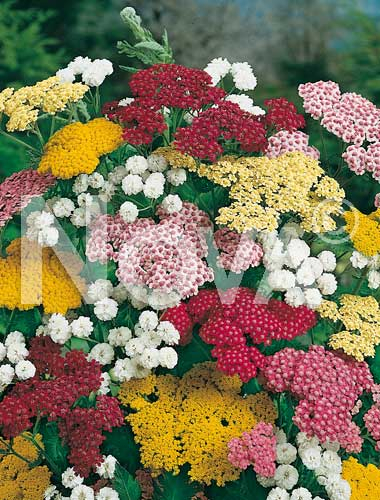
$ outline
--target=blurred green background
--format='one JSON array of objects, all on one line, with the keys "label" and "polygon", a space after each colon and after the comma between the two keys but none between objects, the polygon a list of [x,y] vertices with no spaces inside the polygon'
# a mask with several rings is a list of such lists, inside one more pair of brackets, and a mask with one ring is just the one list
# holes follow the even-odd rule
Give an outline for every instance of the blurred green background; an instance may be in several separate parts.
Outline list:
[{"label": "blurred green background", "polygon": [[[127,63],[116,51],[116,41],[129,38],[118,12],[127,5],[135,7],[145,23],[158,38],[167,27],[176,62],[202,68],[213,57],[224,56],[233,61],[248,61],[254,69],[260,83],[252,95],[259,105],[267,97],[286,96],[300,104],[297,98],[298,83],[323,79],[332,79],[339,82],[343,90],[356,91],[378,104],[380,97],[380,0],[140,0],[40,0],[0,0],[0,88],[9,86],[19,87],[47,77],[78,55],[87,55],[92,58],[110,58],[115,64],[116,71],[101,89],[104,100],[128,96],[128,75],[117,68],[118,63]],[[24,168],[28,159],[24,151],[1,136],[0,143],[0,179],[14,171]],[[359,178],[350,185],[350,199],[363,210],[370,211],[374,194],[379,190],[375,182]],[[316,146],[321,147],[319,133],[311,119],[309,131]],[[333,142],[327,138],[327,150],[333,162],[337,155]]]}]

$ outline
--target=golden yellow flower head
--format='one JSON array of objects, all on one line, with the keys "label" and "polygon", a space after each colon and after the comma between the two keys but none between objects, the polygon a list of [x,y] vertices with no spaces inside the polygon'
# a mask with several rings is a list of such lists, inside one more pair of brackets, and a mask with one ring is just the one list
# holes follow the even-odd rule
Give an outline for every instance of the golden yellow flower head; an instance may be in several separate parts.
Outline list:
[{"label": "golden yellow flower head", "polygon": [[330,337],[329,344],[333,349],[341,349],[347,354],[362,362],[367,357],[373,357],[375,354],[375,347],[380,344],[380,313],[379,304],[373,296],[363,297],[347,294],[340,297],[340,307],[331,302],[325,301],[322,303],[318,311],[321,317],[331,319],[334,321],[341,321],[344,329],[334,334]]},{"label": "golden yellow flower head", "polygon": [[13,88],[7,88],[0,93],[0,112],[4,112],[9,118],[6,126],[8,131],[23,131],[31,127],[36,121],[40,111],[46,112],[53,115],[60,111],[63,111],[68,104],[77,102],[82,99],[89,87],[81,83],[62,83],[58,77],[54,76],[30,86],[23,87],[15,92]]},{"label": "golden yellow flower head", "polygon": [[141,380],[132,380],[123,384],[119,396],[121,403],[131,410],[126,419],[131,425],[136,441],[140,446],[141,458],[143,465],[158,474],[162,469],[178,473],[182,465],[190,464],[189,477],[193,480],[209,484],[213,479],[219,486],[228,481],[236,480],[240,474],[240,470],[232,466],[228,460],[228,442],[233,438],[252,428],[260,421],[274,423],[277,416],[274,405],[268,394],[263,392],[243,398],[240,393],[242,383],[237,376],[229,377],[216,370],[215,364],[210,362],[197,365],[184,375],[182,379],[170,375],[160,376],[153,375]]},{"label": "golden yellow flower head", "polygon": [[[9,309],[16,309],[26,310],[42,304],[46,313],[58,313],[65,314],[68,309],[80,307],[81,302],[81,293],[85,288],[85,280],[79,276],[83,264],[73,255],[63,252],[59,255],[61,261],[50,247],[41,248],[37,244],[26,239],[15,239],[7,248],[7,258],[0,258],[0,307],[5,307]],[[72,279],[67,271],[66,267],[76,277]],[[65,263],[66,268],[62,265],[61,260]]]},{"label": "golden yellow flower head", "polygon": [[45,173],[50,172],[57,177],[67,179],[78,175],[82,173],[90,174],[95,170],[99,163],[100,156],[111,152],[119,147],[122,143],[122,129],[119,125],[109,121],[104,118],[97,118],[85,124],[78,122],[73,123],[66,126],[54,134],[45,146],[44,153],[39,164],[38,171]]},{"label": "golden yellow flower head", "polygon": [[351,485],[351,500],[378,500],[380,497],[380,469],[372,464],[365,466],[359,463],[357,459],[350,457],[349,459],[344,461],[343,464],[342,477]]},{"label": "golden yellow flower head", "polygon": [[198,174],[224,187],[230,188],[231,205],[220,209],[217,222],[237,231],[242,232],[253,229],[271,231],[277,228],[279,224],[280,216],[287,213],[297,214],[304,229],[316,233],[321,233],[335,229],[336,224],[332,216],[340,214],[342,210],[342,201],[345,195],[344,191],[335,180],[326,176],[318,161],[300,152],[291,152],[275,158],[259,157],[244,157],[238,158],[230,156],[223,157],[216,163],[212,165],[201,164],[197,168]]},{"label": "golden yellow flower head", "polygon": [[355,249],[368,257],[372,257],[379,253],[380,253],[380,209],[378,209],[369,215],[365,215],[355,208],[352,208],[351,210],[344,213],[344,217],[346,222],[346,230],[349,235]]},{"label": "golden yellow flower head", "polygon": [[[7,500],[42,500],[44,497],[44,493],[50,485],[51,471],[45,466],[37,466],[30,469],[28,463],[20,458],[12,454],[8,454],[3,456],[0,462],[0,499]],[[31,462],[37,460],[38,456],[38,451],[28,440],[21,436],[14,438],[13,447],[17,453]],[[37,435],[36,439],[43,448],[41,436]],[[0,444],[0,449],[5,446]]]}]

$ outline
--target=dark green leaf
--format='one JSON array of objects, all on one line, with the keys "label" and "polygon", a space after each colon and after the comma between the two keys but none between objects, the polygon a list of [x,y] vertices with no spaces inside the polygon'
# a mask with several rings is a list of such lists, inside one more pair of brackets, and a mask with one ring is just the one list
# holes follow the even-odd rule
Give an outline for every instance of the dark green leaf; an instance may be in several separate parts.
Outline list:
[{"label": "dark green leaf", "polygon": [[155,490],[153,500],[191,500],[194,495],[201,489],[196,483],[190,483],[188,475],[185,471],[181,471],[177,476],[167,472],[159,477],[155,485]]},{"label": "dark green leaf", "polygon": [[62,442],[59,436],[58,426],[56,422],[48,422],[42,424],[40,428],[40,433],[41,433],[46,453],[51,460],[57,465],[58,469],[62,472],[67,468],[68,464],[67,460],[68,448],[62,445]]},{"label": "dark green leaf", "polygon": [[125,469],[118,464],[116,466],[114,479],[112,480],[113,487],[117,492],[119,496],[120,500],[139,500],[141,497],[141,490],[139,484],[135,478]]},{"label": "dark green leaf", "polygon": [[119,428],[115,428],[109,433],[105,433],[106,439],[102,446],[102,452],[105,454],[111,454],[118,460],[121,465],[127,468],[130,472],[134,473],[140,467],[139,446],[134,442],[133,434],[129,426],[127,425]]}]

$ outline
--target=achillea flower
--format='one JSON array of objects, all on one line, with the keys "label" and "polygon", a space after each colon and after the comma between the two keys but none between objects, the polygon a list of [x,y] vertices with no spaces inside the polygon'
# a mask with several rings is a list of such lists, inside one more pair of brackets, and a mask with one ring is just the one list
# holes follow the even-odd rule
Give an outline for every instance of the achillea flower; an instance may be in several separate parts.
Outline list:
[{"label": "achillea flower", "polygon": [[232,439],[228,444],[229,452],[228,459],[234,466],[244,470],[252,465],[256,473],[265,477],[273,477],[276,470],[276,438],[273,426],[260,421],[251,431],[244,432],[242,437]]},{"label": "achillea flower", "polygon": [[264,230],[272,230],[277,229],[281,214],[285,214],[290,212],[298,214],[303,228],[307,231],[322,233],[334,229],[336,224],[332,217],[342,212],[342,201],[344,197],[344,191],[335,180],[325,175],[323,170],[316,160],[300,152],[291,152],[276,158],[258,157],[244,157],[240,158],[226,157],[212,165],[200,165],[197,173],[220,185],[230,188],[231,205],[220,209],[217,223],[226,225],[239,232],[244,232],[251,229]]},{"label": "achillea flower", "polygon": [[68,179],[83,173],[89,174],[93,172],[99,163],[100,156],[110,153],[119,147],[122,143],[122,130],[120,126],[109,121],[104,118],[97,118],[85,124],[78,122],[73,123],[66,126],[54,134],[45,146],[44,153],[39,164],[38,171],[44,173],[50,172],[58,178]]},{"label": "achillea flower", "polygon": [[311,346],[307,352],[286,348],[266,358],[266,365],[262,372],[267,388],[275,392],[281,392],[288,391],[299,400],[293,420],[301,432],[305,432],[309,437],[316,436],[320,442],[337,441],[349,453],[360,453],[362,445],[362,439],[360,435],[360,429],[352,420],[352,412],[360,396],[365,392],[371,392],[374,388],[374,382],[367,364],[348,359],[344,359],[331,352],[327,351],[321,346]]},{"label": "achillea flower", "polygon": [[268,127],[274,127],[277,131],[284,130],[289,132],[293,132],[298,129],[305,127],[305,120],[303,116],[297,113],[296,107],[293,103],[282,97],[283,98],[268,99],[264,101],[264,105],[268,108],[267,112],[264,117],[264,121]]},{"label": "achillea flower", "polygon": [[224,269],[229,270],[235,273],[240,273],[245,271],[251,267],[257,267],[260,263],[263,256],[263,250],[261,246],[253,240],[252,236],[247,233],[241,235],[226,228],[222,228],[214,233],[215,245],[221,253],[217,256],[217,262],[218,266]]},{"label": "achillea flower", "polygon": [[343,466],[342,477],[350,484],[351,490],[351,500],[377,500],[380,496],[380,469],[371,463],[366,466],[359,463],[357,459],[353,457],[350,457],[343,462]]},{"label": "achillea flower", "polygon": [[88,86],[81,83],[62,83],[59,77],[55,76],[39,82],[32,86],[27,86],[15,91],[11,88],[7,88],[0,93],[0,111],[9,117],[6,127],[8,131],[23,131],[29,128],[37,121],[40,111],[54,115],[58,112],[63,111],[68,103],[74,103],[80,100],[88,90]]},{"label": "achillea flower", "polygon": [[[17,500],[21,499],[36,500],[42,500],[45,490],[49,487],[50,483],[51,473],[47,466],[37,466],[30,469],[28,463],[14,455],[10,454],[1,454],[0,467],[0,498],[8,500]],[[13,449],[21,456],[32,462],[38,459],[38,452],[37,448],[22,436],[17,436],[13,442]],[[35,438],[41,447],[44,447],[41,436],[37,435]],[[0,450],[5,451],[4,445],[0,443]]]},{"label": "achillea flower", "polygon": [[[0,289],[0,306],[12,309],[26,310],[42,304],[46,313],[59,313],[66,314],[68,309],[80,307],[81,302],[81,294],[85,287],[85,282],[79,275],[83,264],[71,254],[63,252],[60,256],[75,276],[75,283],[51,248],[47,247],[41,249],[36,243],[25,239],[16,239],[6,248],[8,257],[0,258],[0,280],[2,285]],[[42,290],[39,289],[42,281]]]},{"label": "achillea flower", "polygon": [[305,155],[318,160],[320,156],[319,151],[314,147],[309,145],[309,136],[303,132],[297,131],[289,132],[285,130],[281,130],[268,139],[268,145],[265,151],[265,155],[269,158],[272,158],[280,156],[285,153],[289,152],[298,151],[303,152]]},{"label": "achillea flower", "polygon": [[368,257],[372,257],[379,253],[380,253],[380,225],[379,221],[380,215],[380,208],[368,215],[362,214],[359,210],[353,208],[350,210],[345,212],[344,216],[346,223],[346,231],[349,235],[355,249],[361,253]]},{"label": "achillea flower", "polygon": [[319,312],[322,317],[342,322],[345,329],[335,333],[330,337],[329,344],[333,349],[341,349],[348,355],[353,357],[358,361],[363,361],[365,357],[375,357],[375,347],[380,344],[380,309],[377,300],[371,296],[363,297],[345,294],[339,298],[340,307],[331,305],[327,301],[322,306]]},{"label": "achillea flower", "polygon": [[213,479],[220,485],[239,477],[241,471],[229,464],[227,443],[233,438],[262,421],[274,424],[276,417],[276,411],[272,402],[265,392],[245,397],[240,396],[241,383],[237,377],[228,377],[217,371],[212,363],[197,364],[180,379],[171,375],[159,376],[152,375],[142,380],[133,380],[122,385],[119,395],[122,404],[131,410],[126,419],[131,425],[136,441],[141,447],[141,460],[144,466],[152,470],[154,475],[158,475],[162,469],[178,473],[181,465],[190,464],[189,476],[192,480],[210,484]]},{"label": "achillea flower", "polygon": [[0,185],[0,227],[4,226],[9,219],[11,219],[14,214],[19,212],[26,207],[33,197],[42,195],[50,187],[54,184],[55,178],[49,174],[40,174],[36,171],[32,169],[27,169],[13,174],[4,180]]}]

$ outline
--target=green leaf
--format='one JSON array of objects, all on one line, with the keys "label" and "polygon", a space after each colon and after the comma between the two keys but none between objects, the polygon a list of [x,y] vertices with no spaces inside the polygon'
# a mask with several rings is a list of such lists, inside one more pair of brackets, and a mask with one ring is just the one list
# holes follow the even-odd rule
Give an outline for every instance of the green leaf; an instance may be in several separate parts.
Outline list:
[{"label": "green leaf", "polygon": [[134,48],[142,49],[155,52],[161,53],[165,52],[165,50],[158,42],[154,41],[144,41],[137,43]]},{"label": "green leaf", "polygon": [[112,432],[105,433],[106,438],[102,446],[102,454],[110,454],[114,456],[122,466],[127,468],[130,472],[134,473],[140,466],[139,446],[135,443],[132,431],[129,425],[126,424],[122,427],[113,429]]},{"label": "green leaf", "polygon": [[89,353],[91,348],[90,348],[89,342],[85,340],[80,338],[72,337],[70,340],[70,349],[73,350],[79,350],[84,352],[85,353]]},{"label": "green leaf", "polygon": [[59,436],[58,426],[56,422],[48,422],[41,425],[40,431],[43,440],[45,451],[49,457],[57,466],[61,472],[65,471],[68,465],[67,459],[68,449],[67,447],[62,445],[62,442]]},{"label": "green leaf", "polygon": [[241,473],[240,479],[234,482],[229,482],[223,487],[218,487],[214,485],[207,488],[205,492],[208,497],[213,500],[265,500],[268,495],[268,489],[264,488],[257,482],[255,473],[251,467]]},{"label": "green leaf", "polygon": [[196,484],[198,483],[190,483],[188,476],[185,470],[181,470],[180,474],[176,475],[166,472],[159,477],[155,485],[155,490],[153,500],[190,500],[202,488]]},{"label": "green leaf", "polygon": [[126,66],[121,65],[119,66],[122,70],[132,73],[136,73],[140,70],[137,68]]},{"label": "green leaf", "polygon": [[182,376],[188,371],[196,364],[204,362],[213,360],[211,353],[213,346],[206,344],[199,336],[197,332],[193,332],[193,338],[190,344],[182,347],[178,347],[178,363],[176,367],[172,370],[170,370],[170,373],[177,376]]},{"label": "green leaf", "polygon": [[113,481],[112,480],[113,487],[117,492],[119,496],[120,500],[139,500],[141,497],[141,489],[136,479],[125,469],[118,464],[117,463],[115,470],[115,475]]}]

